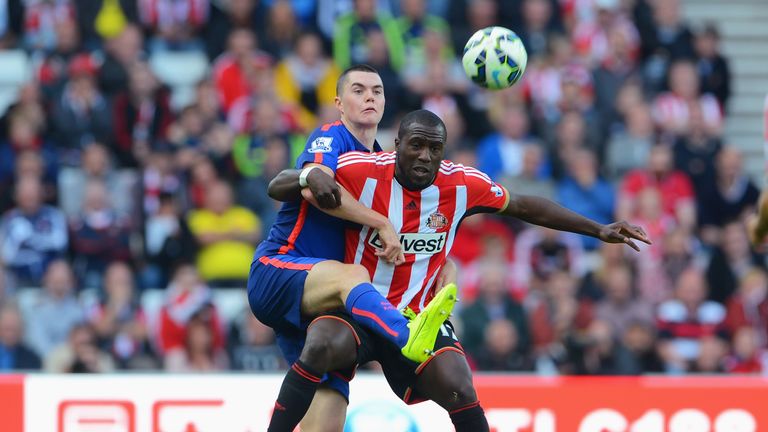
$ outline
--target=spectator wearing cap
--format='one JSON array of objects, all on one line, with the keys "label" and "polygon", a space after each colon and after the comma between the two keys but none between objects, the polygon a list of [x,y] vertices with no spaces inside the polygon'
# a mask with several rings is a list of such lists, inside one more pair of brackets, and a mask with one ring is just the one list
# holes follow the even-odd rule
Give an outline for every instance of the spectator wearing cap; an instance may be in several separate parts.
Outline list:
[{"label": "spectator wearing cap", "polygon": [[54,106],[53,115],[53,123],[59,137],[61,146],[74,153],[72,159],[77,160],[80,150],[94,141],[105,142],[109,140],[112,133],[111,115],[108,103],[97,87],[96,77],[98,72],[98,67],[93,57],[87,54],[80,54],[71,60],[68,68],[69,74],[69,79]]},{"label": "spectator wearing cap", "polygon": [[333,39],[333,54],[335,62],[340,69],[345,69],[353,64],[362,63],[367,63],[369,59],[368,34],[372,32],[381,32],[384,38],[390,65],[395,71],[399,71],[404,65],[405,51],[402,35],[397,21],[389,15],[377,11],[377,0],[354,0],[354,8],[352,12],[337,18],[335,25]]}]

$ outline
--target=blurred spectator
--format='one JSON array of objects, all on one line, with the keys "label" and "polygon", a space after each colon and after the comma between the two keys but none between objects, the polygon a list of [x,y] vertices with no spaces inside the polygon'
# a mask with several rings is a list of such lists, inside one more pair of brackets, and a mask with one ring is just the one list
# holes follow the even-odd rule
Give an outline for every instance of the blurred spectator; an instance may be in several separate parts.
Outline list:
[{"label": "blurred spectator", "polygon": [[650,109],[647,105],[641,104],[632,106],[626,114],[624,127],[613,132],[608,140],[606,151],[606,168],[612,178],[619,179],[624,176],[630,171],[647,165],[651,149],[654,144],[654,124]]},{"label": "blurred spectator", "polygon": [[[191,156],[181,154],[191,151],[195,155],[202,145],[203,135],[210,125],[205,123],[201,111],[194,105],[189,105],[181,110],[178,115],[177,120],[169,126],[168,135],[169,142],[175,146],[177,151],[177,161],[180,159],[189,159]],[[179,165],[186,165],[179,162]]]},{"label": "blurred spectator", "polygon": [[150,42],[150,51],[154,53],[166,51],[181,51],[202,50],[202,43],[198,37],[202,27],[207,23],[209,16],[210,0],[146,0],[138,3],[139,18],[142,24],[153,36]]},{"label": "blurred spectator", "polygon": [[195,258],[196,244],[192,234],[183,215],[177,199],[172,194],[162,193],[159,197],[159,207],[155,213],[149,216],[145,224],[145,241],[147,265],[143,273],[143,286],[152,287],[166,286],[171,275],[169,270],[183,262],[190,262]]},{"label": "blurred spectator", "polygon": [[494,259],[503,260],[509,265],[513,261],[514,242],[514,234],[511,228],[504,221],[487,214],[477,214],[465,219],[462,223],[462,229],[457,231],[451,256],[461,268],[460,272],[462,295],[465,300],[472,298],[477,294],[474,290],[483,266],[482,257],[492,257],[498,250],[502,250],[500,256],[494,256]]},{"label": "blurred spectator", "polygon": [[509,322],[514,326],[515,350],[517,355],[529,353],[531,346],[531,338],[528,327],[527,317],[523,308],[511,294],[506,273],[507,263],[502,260],[485,259],[479,266],[478,295],[474,302],[461,311],[461,321],[463,325],[462,338],[463,344],[467,352],[474,357],[481,351],[484,331],[490,323],[496,320],[504,320]]},{"label": "blurred spectator", "polygon": [[550,0],[522,0],[522,7],[522,25],[517,32],[524,44],[530,58],[544,55],[546,53],[548,42],[552,35],[556,33],[561,33],[563,29],[559,26],[553,10],[556,4]]},{"label": "blurred spectator", "polygon": [[21,313],[18,308],[9,304],[3,304],[0,308],[0,372],[6,373],[11,371],[30,370],[37,370],[41,368],[41,361],[38,355],[33,351],[21,340],[24,332],[24,324]]},{"label": "blurred spectator", "polygon": [[593,82],[598,83],[595,87],[595,104],[603,124],[610,125],[617,121],[618,115],[615,105],[616,96],[626,81],[635,75],[636,58],[631,51],[632,47],[627,33],[618,27],[611,27],[607,35],[608,50],[604,59],[593,71]]},{"label": "blurred spectator", "polygon": [[619,244],[601,243],[596,254],[593,254],[589,260],[588,270],[583,278],[581,279],[578,297],[590,299],[594,301],[601,301],[605,296],[605,291],[603,285],[610,272],[613,267],[623,267],[627,266],[631,267],[631,262],[629,258],[629,253]]},{"label": "blurred spectator", "polygon": [[224,52],[231,32],[239,28],[247,29],[256,34],[266,27],[265,21],[268,16],[267,8],[262,0],[231,0],[225,3],[219,2],[211,2],[211,15],[208,23],[203,30],[205,34],[204,40],[207,54],[210,60],[214,60]]},{"label": "blurred spectator", "polygon": [[143,58],[144,54],[143,50],[144,38],[140,28],[133,24],[128,24],[116,35],[107,39],[104,44],[104,59],[99,71],[99,85],[101,89],[107,97],[112,98],[126,89],[129,84],[129,72],[131,65],[139,61]]},{"label": "blurred spectator", "polygon": [[336,94],[336,85],[340,72],[331,59],[326,57],[323,52],[322,41],[317,34],[307,32],[300,35],[296,39],[294,52],[288,55],[275,67],[275,90],[280,100],[300,109],[300,123],[304,130],[310,130],[316,126],[317,118],[315,114],[320,106],[333,104]]},{"label": "blurred spectator", "polygon": [[567,342],[569,361],[563,368],[566,373],[578,375],[635,375],[641,372],[640,366],[634,356],[623,345],[610,324],[604,321],[594,320],[583,334],[572,333]]},{"label": "blurred spectator", "polygon": [[752,250],[748,239],[746,227],[742,221],[734,220],[723,226],[718,245],[713,251],[707,269],[707,279],[710,286],[709,298],[720,303],[725,303],[737,290],[740,280],[744,277],[755,267],[765,270],[764,259]]},{"label": "blurred spectator", "polygon": [[215,183],[221,180],[220,176],[211,160],[206,157],[200,157],[195,159],[190,169],[189,178],[185,185],[187,190],[186,193],[189,199],[189,207],[198,208],[204,207],[207,195],[206,191]]},{"label": "blurred spectator", "polygon": [[483,139],[478,145],[477,151],[478,163],[478,169],[489,175],[494,181],[502,182],[506,179],[519,175],[523,167],[523,155],[526,144],[530,144],[529,131],[529,121],[528,116],[524,108],[520,106],[505,106],[502,111],[496,123],[498,132],[492,134]]},{"label": "blurred spectator", "polygon": [[726,372],[733,374],[757,374],[766,375],[768,372],[768,352],[763,345],[759,343],[756,330],[750,327],[741,327],[734,333],[733,340],[733,347],[731,355],[726,358],[724,367]]},{"label": "blurred spectator", "polygon": [[24,28],[22,32],[24,36],[24,44],[25,48],[31,51],[39,51],[46,52],[52,50],[56,46],[57,40],[56,27],[60,22],[70,21],[74,22],[75,14],[74,6],[71,0],[24,0]]},{"label": "blurred spectator", "polygon": [[98,347],[95,331],[91,325],[86,323],[74,325],[69,333],[68,340],[51,351],[45,358],[45,371],[55,373],[110,373],[116,368],[110,355]]},{"label": "blurred spectator", "polygon": [[[380,129],[388,128],[392,126],[395,118],[400,112],[403,101],[401,101],[403,92],[401,80],[397,70],[393,66],[388,47],[386,36],[383,32],[377,30],[373,30],[367,33],[365,41],[367,48],[367,60],[368,64],[376,69],[381,79],[385,90],[386,98],[386,107],[379,125]],[[448,127],[449,122],[446,117],[446,127]]]},{"label": "blurred spectator", "polygon": [[712,24],[708,24],[696,35],[695,42],[695,46],[698,71],[701,84],[701,93],[709,93],[714,95],[718,100],[723,111],[727,111],[727,103],[731,93],[731,75],[728,60],[720,53],[720,35],[718,29]]},{"label": "blurred spectator", "polygon": [[656,190],[659,194],[664,215],[675,219],[680,226],[688,230],[692,230],[696,221],[696,211],[693,187],[685,173],[674,169],[671,149],[663,144],[657,144],[651,150],[646,168],[631,171],[623,178],[618,196],[616,215],[617,219],[631,219],[638,214],[640,193],[643,189],[650,188]]},{"label": "blurred spectator", "polygon": [[143,211],[146,216],[150,216],[158,212],[160,195],[164,193],[171,194],[182,192],[184,185],[181,177],[175,168],[172,151],[169,147],[163,147],[151,154],[144,169],[142,183]]},{"label": "blurred spectator", "polygon": [[523,372],[532,371],[534,366],[529,353],[520,346],[520,338],[517,327],[509,320],[502,318],[498,318],[489,322],[481,331],[483,344],[471,358],[478,370],[485,371],[508,371]]},{"label": "blurred spectator", "polygon": [[79,27],[85,46],[90,50],[100,46],[102,41],[115,37],[127,27],[138,21],[138,2],[134,0],[74,0]]},{"label": "blurred spectator", "polygon": [[85,187],[89,182],[101,182],[106,186],[108,196],[113,198],[111,204],[117,214],[122,217],[135,215],[137,210],[138,176],[133,170],[124,169],[119,170],[112,166],[108,149],[102,143],[94,142],[84,146],[78,165],[74,167],[66,167],[61,170],[58,180],[59,206],[69,218],[78,216],[83,206]]},{"label": "blurred spectator", "polygon": [[367,41],[370,32],[381,32],[386,43],[389,62],[394,70],[400,70],[404,62],[405,50],[401,32],[397,21],[389,15],[377,12],[377,0],[354,0],[354,11],[336,19],[333,38],[333,51],[334,61],[340,69],[345,69],[353,64],[369,62],[369,47]]},{"label": "blurred spectator", "polygon": [[652,324],[638,322],[630,324],[626,331],[622,334],[622,341],[625,346],[632,354],[644,373],[659,373],[663,371],[663,364],[658,354],[656,347],[656,333],[655,326]]},{"label": "blurred spectator", "polygon": [[226,114],[236,101],[253,93],[252,83],[258,80],[258,75],[263,74],[265,69],[269,68],[271,60],[267,54],[258,50],[255,34],[248,29],[241,28],[231,31],[227,44],[227,50],[214,62],[212,74],[221,104],[222,109]]},{"label": "blurred spectator", "polygon": [[94,141],[107,142],[112,132],[110,106],[97,88],[96,77],[98,69],[92,57],[86,54],[81,54],[73,58],[69,65],[69,79],[55,105],[52,118],[60,145],[77,155],[82,148]]},{"label": "blurred spectator", "polygon": [[214,333],[200,312],[192,316],[186,326],[185,346],[173,349],[167,352],[164,358],[165,370],[169,372],[210,372],[227,370],[229,363],[225,351],[215,345]]},{"label": "blurred spectator", "polygon": [[[743,170],[743,160],[741,151],[732,146],[726,146],[718,154],[715,163],[715,176],[705,179],[706,185],[702,187],[702,192],[697,201],[699,208],[699,223],[703,230],[715,230],[724,226],[728,221],[741,218],[752,212],[759,196],[760,192]],[[711,241],[712,237],[708,237],[702,232],[703,241]]]},{"label": "blurred spectator", "polygon": [[428,13],[426,0],[400,0],[401,14],[397,20],[405,48],[404,68],[410,67],[412,63],[422,64],[427,56],[427,34],[443,38],[439,54],[444,59],[455,59],[455,55],[448,42],[450,38],[450,29],[446,21],[440,17]]},{"label": "blurred spectator", "polygon": [[554,127],[547,126],[551,131],[546,133],[552,137],[549,141],[549,160],[551,167],[551,176],[556,180],[562,179],[566,173],[567,167],[570,161],[579,150],[586,148],[596,152],[599,151],[596,146],[590,145],[588,137],[588,126],[583,116],[577,112],[567,112],[562,116]]},{"label": "blurred spectator", "polygon": [[26,110],[20,110],[12,112],[8,120],[8,134],[0,145],[0,180],[8,181],[13,177],[16,169],[17,160],[20,154],[27,151],[32,151],[41,155],[44,165],[44,171],[43,176],[47,179],[56,178],[58,167],[58,160],[56,148],[43,137],[43,125],[36,115]]},{"label": "blurred spectator", "polygon": [[232,369],[241,371],[260,372],[269,372],[286,370],[287,364],[275,340],[275,335],[272,329],[258,321],[248,308],[234,321],[230,332],[228,346],[230,351],[229,355],[232,363]]},{"label": "blurred spectator", "polygon": [[192,318],[196,316],[198,320],[205,320],[213,335],[213,345],[218,349],[224,346],[223,324],[215,307],[212,302],[212,292],[202,279],[193,265],[182,263],[175,268],[172,279],[165,291],[165,300],[160,312],[158,335],[158,346],[162,354],[185,347],[187,338],[187,327]]},{"label": "blurred spectator", "polygon": [[553,274],[560,272],[565,272],[577,278],[583,276],[584,272],[583,251],[582,244],[578,235],[549,229],[537,226],[526,229],[518,236],[515,246],[515,252],[514,275],[517,285],[525,287],[531,286],[546,280]]},{"label": "blurred spectator", "polygon": [[704,127],[708,134],[719,135],[722,129],[723,115],[722,110],[716,98],[708,93],[700,93],[699,79],[695,64],[688,60],[681,60],[671,64],[668,76],[669,91],[659,94],[654,101],[654,116],[657,124],[664,133],[681,135],[686,133],[690,127],[692,110],[691,105],[698,105],[701,110]]},{"label": "blurred spectator", "polygon": [[690,268],[681,274],[675,287],[675,298],[662,303],[657,310],[658,329],[661,340],[659,348],[667,372],[684,372],[690,369],[693,362],[700,356],[702,341],[723,331],[725,315],[725,309],[722,305],[715,302],[706,300],[708,293],[708,287],[702,273],[694,268]]},{"label": "blurred spectator", "polygon": [[262,48],[276,59],[282,59],[290,54],[298,36],[301,30],[294,11],[291,0],[274,0],[270,6],[267,20],[266,29],[263,35],[261,43]]},{"label": "blurred spectator", "polygon": [[198,83],[195,89],[195,98],[194,105],[200,114],[202,123],[208,125],[224,119],[221,103],[218,96],[216,86],[212,80],[206,79]]},{"label": "blurred spectator", "polygon": [[508,2],[504,2],[493,0],[456,0],[450,2],[450,10],[448,19],[451,26],[451,32],[453,43],[454,52],[460,53],[463,52],[466,43],[475,32],[479,30],[490,26],[497,25],[498,21],[500,4]]},{"label": "blurred spectator", "polygon": [[70,267],[65,261],[59,260],[51,263],[46,272],[43,282],[43,288],[32,305],[25,312],[26,332],[25,341],[43,358],[47,357],[53,348],[66,341],[71,329],[84,320],[84,311],[76,296],[76,288],[74,276]]},{"label": "blurred spectator", "polygon": [[699,353],[693,364],[690,371],[694,373],[711,374],[721,373],[725,372],[725,358],[728,351],[728,343],[721,339],[713,336],[709,336],[701,339],[700,344]]},{"label": "blurred spectator", "polygon": [[755,330],[755,337],[759,346],[768,348],[768,278],[764,270],[755,268],[751,270],[740,278],[738,291],[728,300],[727,309],[726,325],[731,334],[735,336],[742,327],[749,327]]},{"label": "blurred spectator", "polygon": [[10,49],[16,46],[23,32],[24,20],[24,9],[23,0],[6,0],[0,7],[0,50]]},{"label": "blurred spectator", "polygon": [[715,168],[715,162],[722,147],[721,139],[706,128],[700,106],[694,104],[690,106],[690,115],[687,132],[676,139],[673,147],[675,164],[675,168],[684,172],[690,177],[699,200],[716,175]]},{"label": "blurred spectator", "polygon": [[[614,187],[600,176],[598,170],[598,162],[595,154],[588,149],[579,149],[568,162],[568,173],[559,183],[557,187],[557,201],[565,207],[600,223],[609,223],[613,221],[613,216],[615,197]],[[599,240],[592,237],[581,236],[583,246],[587,250],[594,250],[599,245]]]},{"label": "blurred spectator", "polygon": [[534,195],[550,199],[555,199],[555,186],[549,177],[546,172],[546,162],[543,148],[537,144],[526,144],[523,150],[521,171],[515,176],[502,179],[498,182],[509,190],[519,194]]},{"label": "blurred spectator", "polygon": [[113,109],[114,140],[116,144],[115,153],[121,167],[134,167],[145,164],[152,150],[167,138],[168,128],[174,119],[170,107],[170,96],[168,90],[162,87],[147,63],[137,62],[131,65],[129,69],[129,87],[115,98]]},{"label": "blurred spectator", "polygon": [[654,325],[654,314],[652,305],[637,296],[636,289],[631,271],[626,265],[607,267],[601,284],[606,296],[595,307],[595,317],[609,325],[613,335],[622,335],[634,324]]},{"label": "blurred spectator", "polygon": [[428,92],[431,85],[428,75],[430,70],[437,68],[443,69],[445,85],[448,92],[452,93],[463,94],[467,92],[469,83],[460,61],[452,53],[451,48],[447,45],[448,41],[446,31],[428,27],[423,30],[420,40],[419,50],[421,54],[418,58],[409,59],[405,64],[401,74],[404,86],[417,95],[422,95]]},{"label": "blurred spectator", "polygon": [[17,115],[21,115],[26,117],[42,131],[45,131],[46,121],[46,113],[45,109],[48,102],[44,100],[40,85],[35,81],[31,80],[22,84],[18,89],[18,94],[16,99],[7,109],[0,119],[0,136],[4,137],[8,136],[10,127],[10,119]]},{"label": "blurred spectator", "polygon": [[700,258],[697,252],[700,246],[699,241],[693,234],[680,229],[673,229],[661,238],[662,247],[661,266],[669,284],[674,284],[682,273],[690,266],[696,264],[700,264]]},{"label": "blurred spectator", "polygon": [[[315,0],[317,13],[317,23],[316,27],[320,30],[325,40],[331,41],[333,39],[336,23],[340,17],[347,15],[353,11],[355,0]],[[398,0],[376,0],[376,6],[377,12],[384,15],[393,13],[393,7]]]},{"label": "blurred spectator", "polygon": [[58,98],[67,81],[72,75],[70,65],[75,58],[82,54],[83,50],[78,31],[77,24],[72,20],[68,19],[55,23],[56,44],[50,51],[39,54],[36,59],[34,73],[47,99]]},{"label": "blurred spectator", "polygon": [[46,174],[43,160],[39,152],[32,150],[23,150],[16,158],[15,170],[14,177],[0,181],[0,213],[4,213],[14,207],[14,191],[16,183],[24,178],[30,178],[40,180],[42,189],[42,200],[47,203],[56,203],[57,191],[56,179],[46,176]]},{"label": "blurred spectator", "polygon": [[592,2],[596,11],[594,20],[579,20],[574,29],[572,35],[573,42],[576,53],[590,66],[599,65],[609,57],[609,51],[611,44],[610,40],[612,32],[623,32],[628,50],[632,58],[636,58],[640,44],[640,38],[636,27],[626,16],[626,14],[622,11],[618,0],[597,0]]},{"label": "blurred spectator", "polygon": [[457,147],[457,143],[464,134],[464,121],[460,115],[458,95],[466,90],[467,81],[451,81],[447,74],[447,64],[440,62],[428,65],[426,76],[428,84],[422,98],[421,107],[434,113],[444,120],[447,136],[445,143],[445,151],[450,153]]},{"label": "blurred spectator", "polygon": [[60,209],[42,204],[42,185],[37,178],[24,177],[16,183],[15,195],[17,206],[4,215],[0,224],[0,237],[2,252],[2,260],[17,286],[33,286],[40,283],[49,263],[65,253],[68,239],[66,219]]},{"label": "blurred spectator", "polygon": [[669,71],[670,63],[682,59],[690,59],[694,57],[693,40],[693,34],[681,17],[679,0],[667,0],[650,2],[653,16],[653,25],[643,26],[644,34],[642,34],[642,56],[645,62],[644,77],[648,86],[657,91],[662,87],[664,75]]},{"label": "blurred spectator", "polygon": [[108,191],[104,182],[91,180],[85,186],[83,205],[78,216],[70,220],[70,241],[73,259],[73,265],[84,287],[91,288],[100,286],[103,274],[110,262],[115,261],[126,261],[131,259],[130,243],[131,239],[132,227],[130,220],[118,214],[110,202],[112,198],[108,195]]},{"label": "blurred spectator", "polygon": [[135,369],[140,367],[151,366],[157,368],[157,362],[150,343],[146,317],[140,305],[131,268],[125,263],[116,261],[110,264],[104,273],[103,292],[99,303],[88,312],[88,319],[92,324],[97,336],[98,345],[106,351],[111,353],[121,369]]},{"label": "blurred spectator", "polygon": [[522,87],[527,97],[532,105],[531,110],[535,119],[550,119],[555,117],[558,111],[558,104],[562,95],[562,86],[561,82],[565,68],[573,61],[573,49],[568,38],[564,36],[557,35],[551,37],[548,42],[546,55],[538,58],[530,58],[525,73],[526,78],[517,85]]},{"label": "blurred spectator", "polygon": [[257,215],[242,207],[234,205],[231,187],[223,182],[215,182],[209,186],[206,192],[205,208],[191,211],[188,216],[188,223],[193,234],[201,247],[197,257],[197,266],[203,278],[207,281],[225,284],[240,283],[247,278],[256,243],[261,237],[261,226]]}]

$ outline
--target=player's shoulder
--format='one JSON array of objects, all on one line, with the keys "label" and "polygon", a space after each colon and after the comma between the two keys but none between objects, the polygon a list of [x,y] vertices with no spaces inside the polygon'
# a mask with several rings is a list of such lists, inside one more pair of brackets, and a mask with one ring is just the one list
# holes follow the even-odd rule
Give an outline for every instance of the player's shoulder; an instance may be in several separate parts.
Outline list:
[{"label": "player's shoulder", "polygon": [[331,123],[327,123],[315,129],[310,135],[307,141],[307,151],[310,153],[328,153],[333,151],[342,152],[346,151],[345,143],[346,139],[344,133],[346,129],[339,120]]},{"label": "player's shoulder", "polygon": [[395,163],[395,152],[380,152],[372,153],[357,151],[350,151],[339,156],[338,165],[338,169],[348,166],[355,166],[371,168],[382,168]]},{"label": "player's shoulder", "polygon": [[466,184],[467,182],[478,181],[484,182],[493,185],[494,183],[488,175],[474,167],[458,164],[448,160],[442,160],[439,171],[441,179],[445,182],[450,183],[461,183]]}]

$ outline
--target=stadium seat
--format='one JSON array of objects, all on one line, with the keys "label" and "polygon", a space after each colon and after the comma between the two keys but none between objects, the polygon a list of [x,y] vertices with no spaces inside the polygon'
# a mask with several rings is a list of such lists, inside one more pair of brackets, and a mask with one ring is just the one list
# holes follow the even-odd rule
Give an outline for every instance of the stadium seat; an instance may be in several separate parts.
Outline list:
[{"label": "stadium seat", "polygon": [[32,67],[28,56],[23,50],[10,50],[6,51],[0,51],[0,115],[4,114],[7,109],[16,99],[18,91],[22,84],[31,79]]},{"label": "stadium seat", "polygon": [[171,88],[172,92],[171,105],[174,110],[179,110],[190,104],[194,100],[195,85],[207,76],[209,68],[209,61],[203,52],[165,52],[153,55],[150,60],[150,65],[159,80]]}]

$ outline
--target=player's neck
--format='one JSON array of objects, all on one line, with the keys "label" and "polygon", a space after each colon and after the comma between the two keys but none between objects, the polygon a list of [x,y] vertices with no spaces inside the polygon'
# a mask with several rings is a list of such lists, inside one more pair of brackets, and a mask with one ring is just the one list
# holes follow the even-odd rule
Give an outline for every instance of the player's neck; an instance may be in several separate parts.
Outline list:
[{"label": "player's neck", "polygon": [[373,152],[373,146],[376,138],[378,126],[367,127],[356,124],[344,118],[340,119],[344,125],[356,139],[368,149]]}]

